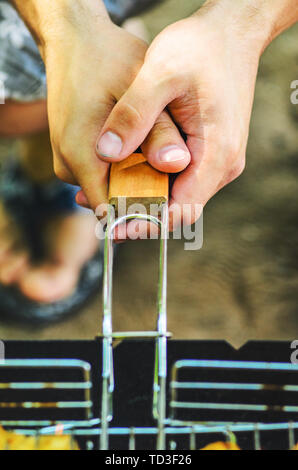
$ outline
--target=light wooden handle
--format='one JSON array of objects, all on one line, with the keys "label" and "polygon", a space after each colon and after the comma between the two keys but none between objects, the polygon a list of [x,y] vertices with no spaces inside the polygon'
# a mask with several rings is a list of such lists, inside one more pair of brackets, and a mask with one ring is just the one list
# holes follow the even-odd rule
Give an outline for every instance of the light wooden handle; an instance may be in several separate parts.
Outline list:
[{"label": "light wooden handle", "polygon": [[119,198],[126,198],[126,208],[130,207],[132,204],[139,203],[145,206],[147,212],[150,204],[156,204],[160,205],[168,200],[169,190],[169,179],[168,174],[160,172],[152,167],[146,160],[142,154],[133,154],[129,157],[122,161],[111,165],[109,184],[109,201],[118,211]]}]

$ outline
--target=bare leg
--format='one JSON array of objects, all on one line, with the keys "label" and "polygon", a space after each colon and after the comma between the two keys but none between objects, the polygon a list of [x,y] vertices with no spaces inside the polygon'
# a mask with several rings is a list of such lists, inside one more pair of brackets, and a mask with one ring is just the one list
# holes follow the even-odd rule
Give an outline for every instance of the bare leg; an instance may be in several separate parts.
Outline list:
[{"label": "bare leg", "polygon": [[23,137],[27,135],[31,135],[48,130],[47,106],[46,100],[30,103],[19,103],[11,101],[7,101],[5,104],[0,106],[0,137]]},{"label": "bare leg", "polygon": [[26,136],[19,139],[19,153],[22,167],[30,179],[39,183],[45,183],[51,180],[55,177],[53,167],[52,149],[51,147],[48,129],[46,131],[33,135]]},{"label": "bare leg", "polygon": [[[27,297],[40,302],[53,302],[68,296],[76,287],[81,267],[96,251],[98,244],[95,235],[94,229],[96,221],[93,214],[74,213],[65,217],[60,217],[50,221],[41,234],[48,246],[48,258],[41,266],[32,266],[28,251],[21,241],[16,224],[11,219],[0,202],[0,282],[7,285],[16,284]],[[42,101],[31,105],[27,104],[8,103],[0,107],[0,135],[19,137],[20,153],[21,164],[30,179],[41,184],[50,181],[54,177],[52,162],[52,153],[47,124],[46,103]]]}]

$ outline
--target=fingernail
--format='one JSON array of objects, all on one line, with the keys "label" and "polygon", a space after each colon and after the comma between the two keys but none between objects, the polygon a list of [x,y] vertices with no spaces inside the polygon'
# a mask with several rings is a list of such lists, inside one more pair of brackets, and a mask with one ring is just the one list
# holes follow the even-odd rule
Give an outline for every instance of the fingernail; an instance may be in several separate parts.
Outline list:
[{"label": "fingernail", "polygon": [[115,158],[119,157],[120,154],[123,146],[121,138],[119,136],[112,132],[108,131],[101,137],[97,144],[97,152],[101,155],[105,157]]},{"label": "fingernail", "polygon": [[161,162],[165,163],[169,163],[179,161],[184,159],[187,157],[187,153],[182,149],[179,147],[175,145],[171,145],[164,148],[159,151],[159,153],[158,157]]}]

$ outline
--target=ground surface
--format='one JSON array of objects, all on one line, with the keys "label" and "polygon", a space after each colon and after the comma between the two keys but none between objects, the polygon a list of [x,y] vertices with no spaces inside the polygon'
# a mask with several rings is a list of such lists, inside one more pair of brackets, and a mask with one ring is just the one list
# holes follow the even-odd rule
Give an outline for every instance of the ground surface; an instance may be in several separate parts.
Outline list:
[{"label": "ground surface", "polygon": [[[298,77],[298,53],[297,49],[298,31],[297,26],[281,37],[267,50],[263,57],[257,87],[247,158],[247,169],[240,179],[218,194],[206,207],[204,217],[204,245],[202,250],[195,252],[183,251],[183,242],[173,241],[169,243],[169,264],[168,306],[169,328],[176,338],[214,338],[225,339],[238,346],[249,339],[298,339],[298,201],[297,197],[298,181],[298,136],[297,131],[298,107],[290,103],[290,83]],[[153,328],[154,322],[158,244],[154,242],[125,243],[120,249],[115,269],[114,308],[115,316],[114,327],[120,329]],[[93,338],[100,329],[101,309],[101,297],[100,292],[95,300],[78,315],[62,324],[43,329],[36,329],[0,324],[0,339]],[[153,12],[148,12],[143,16],[152,36],[168,23],[187,15],[194,10],[200,1],[169,0]]]}]

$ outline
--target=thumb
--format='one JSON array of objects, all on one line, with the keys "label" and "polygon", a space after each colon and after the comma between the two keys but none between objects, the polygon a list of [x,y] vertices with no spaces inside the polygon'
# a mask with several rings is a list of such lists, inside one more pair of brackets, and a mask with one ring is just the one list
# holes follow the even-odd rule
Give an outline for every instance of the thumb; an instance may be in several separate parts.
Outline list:
[{"label": "thumb", "polygon": [[130,87],[115,106],[107,120],[101,132],[97,142],[96,151],[100,158],[110,162],[122,160],[134,152],[142,144],[154,125],[158,117],[167,105],[172,99],[168,90],[161,84],[155,84],[154,77],[143,68]]}]

